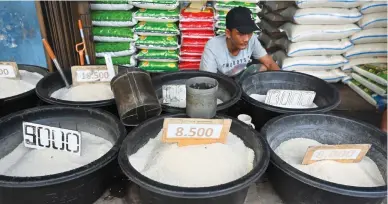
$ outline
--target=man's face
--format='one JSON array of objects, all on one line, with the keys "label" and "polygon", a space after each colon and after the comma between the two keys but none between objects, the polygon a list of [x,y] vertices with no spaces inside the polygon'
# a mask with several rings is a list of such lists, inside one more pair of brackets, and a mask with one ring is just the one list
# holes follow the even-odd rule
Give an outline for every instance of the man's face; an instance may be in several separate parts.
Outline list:
[{"label": "man's face", "polygon": [[226,35],[231,41],[234,46],[241,50],[246,49],[248,45],[248,43],[253,34],[254,33],[244,34],[240,33],[237,29],[232,29],[231,31],[228,29],[226,29]]}]

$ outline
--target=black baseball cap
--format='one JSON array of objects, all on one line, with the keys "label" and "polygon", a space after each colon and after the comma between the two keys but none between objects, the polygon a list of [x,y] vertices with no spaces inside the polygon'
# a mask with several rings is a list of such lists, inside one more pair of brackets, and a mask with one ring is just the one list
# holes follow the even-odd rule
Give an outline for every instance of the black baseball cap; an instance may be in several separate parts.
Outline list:
[{"label": "black baseball cap", "polygon": [[230,30],[235,29],[237,29],[240,33],[244,34],[248,34],[253,32],[259,29],[255,23],[254,18],[253,20],[252,12],[248,8],[239,6],[241,7],[236,7],[231,9],[227,14],[226,19],[226,28]]}]

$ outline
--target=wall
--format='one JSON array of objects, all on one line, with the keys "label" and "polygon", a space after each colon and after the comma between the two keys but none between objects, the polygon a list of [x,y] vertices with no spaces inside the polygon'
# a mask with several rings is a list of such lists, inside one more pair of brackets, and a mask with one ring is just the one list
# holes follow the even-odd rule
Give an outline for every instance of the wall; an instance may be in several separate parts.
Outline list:
[{"label": "wall", "polygon": [[45,58],[37,16],[34,1],[0,1],[0,61],[15,61],[19,64],[28,64],[41,66],[47,68],[46,58]]}]

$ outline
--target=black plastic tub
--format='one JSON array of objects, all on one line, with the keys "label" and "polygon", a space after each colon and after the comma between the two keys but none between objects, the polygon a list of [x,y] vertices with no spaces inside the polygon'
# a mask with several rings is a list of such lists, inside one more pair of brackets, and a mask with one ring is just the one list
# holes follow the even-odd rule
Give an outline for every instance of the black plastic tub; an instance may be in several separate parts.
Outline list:
[{"label": "black plastic tub", "polygon": [[381,204],[386,197],[387,193],[387,186],[371,187],[356,187],[338,184],[322,180],[304,173],[300,171],[283,161],[274,151],[282,142],[295,138],[307,138],[316,140],[321,143],[326,144],[372,144],[371,148],[367,154],[377,165],[386,182],[387,168],[386,135],[378,129],[368,124],[361,122],[333,115],[319,114],[300,114],[296,115],[290,115],[280,116],[271,120],[263,127],[261,132],[267,140],[271,150],[271,161],[267,173],[270,180],[275,190],[285,203],[296,204],[314,203],[327,204]]},{"label": "black plastic tub", "polygon": [[[108,111],[116,115],[117,115],[117,110],[114,98],[108,100],[94,101],[70,101],[57,99],[51,97],[52,93],[66,86],[65,85],[58,71],[50,74],[42,79],[36,86],[36,93],[41,100],[48,104],[57,105],[77,107],[96,108],[100,108],[104,110]],[[65,70],[64,73],[69,83],[72,84],[71,70]]]},{"label": "black plastic tub", "polygon": [[150,179],[139,173],[129,162],[128,155],[134,154],[152,138],[155,138],[163,126],[164,118],[176,117],[181,118],[188,117],[184,114],[167,114],[161,116],[155,117],[146,121],[130,132],[124,141],[119,154],[119,163],[122,170],[131,181],[140,186],[139,195],[142,203],[165,204],[180,204],[184,203],[193,204],[243,204],[250,185],[258,180],[264,173],[267,167],[269,160],[269,148],[264,139],[260,134],[249,126],[235,119],[225,116],[218,115],[214,118],[227,118],[233,120],[230,131],[240,137],[247,147],[251,148],[255,152],[254,168],[246,175],[237,180],[217,186],[194,188],[180,187],[163,184]]},{"label": "black plastic tub", "polygon": [[[0,99],[0,117],[4,116],[11,113],[21,110],[38,106],[39,102],[39,98],[37,96],[34,89],[14,96]],[[48,75],[48,70],[42,67],[30,65],[19,64],[18,67],[19,70],[23,70],[31,72],[35,72],[44,76]]]},{"label": "black plastic tub", "polygon": [[[125,128],[116,117],[107,112],[96,109],[69,107],[49,106],[43,106],[14,113],[0,119],[0,158],[4,157],[20,144],[23,140],[22,122],[30,122],[57,127],[60,125],[63,128],[88,132],[103,137],[111,142],[115,145],[103,156],[91,163],[75,169],[61,173],[37,177],[12,177],[0,175],[0,204],[7,204],[91,204],[99,198],[109,186],[112,178],[118,174],[118,164],[116,159],[119,151],[120,146],[126,134]],[[38,166],[40,161],[36,161]]]},{"label": "black plastic tub", "polygon": [[[229,109],[237,103],[241,96],[242,92],[240,87],[235,81],[228,77],[224,75],[207,72],[201,71],[182,71],[178,72],[167,73],[153,77],[152,82],[158,97],[160,101],[163,97],[162,90],[163,85],[184,85],[188,79],[195,77],[208,77],[213,78],[217,80],[219,85],[218,84],[217,98],[223,101],[223,103],[217,106],[217,112],[220,113],[227,114]],[[163,112],[170,113],[185,113],[187,109],[183,108],[174,107],[162,104]]]},{"label": "black plastic tub", "polygon": [[[252,116],[252,121],[258,131],[267,121],[282,114],[291,113],[325,113],[337,107],[340,103],[340,96],[338,91],[335,87],[321,79],[305,74],[295,72],[283,71],[273,71],[269,72],[262,72],[256,73],[246,78],[240,83],[243,90],[242,99],[237,107],[241,109],[235,112],[235,114],[244,113]],[[316,96],[313,102],[318,106],[317,108],[303,109],[294,109],[282,108],[265,104],[254,99],[249,96],[251,94],[256,94],[265,95],[271,89],[302,90],[316,91]]]}]

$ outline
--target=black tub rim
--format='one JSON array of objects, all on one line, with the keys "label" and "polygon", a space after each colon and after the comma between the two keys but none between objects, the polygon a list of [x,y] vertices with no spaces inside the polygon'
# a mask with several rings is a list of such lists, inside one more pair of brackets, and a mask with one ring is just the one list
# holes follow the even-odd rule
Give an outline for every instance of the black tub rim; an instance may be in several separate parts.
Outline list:
[{"label": "black tub rim", "polygon": [[[363,187],[349,186],[335,183],[320,179],[300,171],[281,159],[274,151],[269,144],[270,151],[270,161],[272,165],[279,169],[286,174],[299,181],[316,188],[334,193],[343,195],[348,196],[358,197],[375,198],[379,198],[387,196],[387,184],[383,186],[371,187]],[[357,123],[361,125],[378,131],[384,134],[382,131],[372,125],[366,123],[362,121],[352,119],[352,118],[340,116],[334,114],[314,113],[306,113],[302,114],[287,114],[275,117],[268,121],[263,127],[260,132],[264,137],[269,145],[267,138],[265,133],[272,124],[284,118],[296,116],[330,116],[335,118],[349,120]],[[375,146],[376,149],[386,155],[387,153],[384,149],[379,146]]]},{"label": "black tub rim", "polygon": [[[123,173],[134,183],[143,188],[158,194],[162,194],[166,196],[181,198],[211,198],[226,195],[249,187],[249,184],[256,182],[265,172],[269,164],[269,152],[270,148],[264,138],[260,133],[252,129],[256,134],[258,140],[263,144],[263,158],[252,170],[242,177],[236,180],[224,184],[207,187],[198,187],[194,188],[174,186],[157,182],[144,176],[130,165],[126,151],[127,147],[127,141],[137,133],[139,129],[144,128],[151,122],[168,117],[180,117],[186,115],[182,113],[170,113],[148,119],[131,131],[124,140],[118,156],[118,161]],[[215,117],[230,119],[234,118],[220,114]],[[232,121],[243,126],[247,126],[246,124],[236,119]]]},{"label": "black tub rim", "polygon": [[[35,88],[30,90],[26,92],[25,92],[12,96],[0,99],[0,105],[3,102],[9,101],[22,98],[35,93],[36,91],[36,86],[39,84],[36,84]],[[20,66],[25,66],[35,68],[38,70],[42,70],[42,72],[37,72],[43,76],[43,77],[40,81],[46,76],[49,75],[48,70],[46,68],[34,65],[22,64],[18,64],[18,65],[18,69],[23,70],[29,71],[24,68],[26,67],[19,67]]]},{"label": "black tub rim", "polygon": [[312,78],[318,80],[322,82],[334,91],[335,96],[334,98],[336,102],[334,104],[330,104],[325,106],[321,106],[316,108],[300,109],[292,109],[279,107],[266,104],[258,101],[252,98],[247,94],[245,92],[242,88],[242,86],[241,85],[242,93],[242,99],[256,107],[262,108],[270,111],[284,114],[301,113],[314,113],[327,112],[337,107],[341,102],[340,94],[338,90],[331,84],[317,77],[302,73],[292,71],[288,71],[278,70],[280,71],[275,71],[259,72],[255,73],[245,79],[247,79],[258,74],[267,74],[278,73],[290,75],[301,76]]},{"label": "black tub rim", "polygon": [[70,181],[92,173],[97,171],[104,167],[111,162],[116,159],[120,149],[120,147],[126,135],[126,131],[125,128],[117,118],[112,114],[106,111],[90,108],[48,105],[49,106],[45,106],[37,107],[19,111],[8,115],[6,117],[0,118],[0,123],[19,117],[25,114],[30,114],[40,110],[56,111],[61,110],[71,110],[89,112],[107,117],[118,125],[118,130],[121,134],[111,149],[107,152],[101,157],[90,163],[72,170],[54,174],[42,176],[28,177],[14,177],[2,175],[0,173],[0,187],[17,188],[39,187],[43,187],[62,183]]},{"label": "black tub rim", "polygon": [[[42,78],[36,86],[35,90],[38,97],[43,101],[50,104],[54,105],[58,105],[76,107],[85,107],[85,108],[89,107],[98,108],[115,104],[115,100],[114,98],[105,100],[97,101],[72,101],[57,99],[50,96],[42,93],[43,88],[42,85],[44,81],[45,80],[49,77],[56,75],[59,75],[59,72],[53,72]],[[70,72],[72,71],[70,70],[64,70],[65,75]],[[65,87],[64,83],[62,88]],[[69,82],[70,82],[69,78],[67,78]],[[72,85],[72,84],[73,83],[69,84]]]},{"label": "black tub rim", "polygon": [[[240,99],[242,95],[242,88],[239,83],[225,75],[215,73],[204,71],[189,70],[185,70],[183,71],[175,72],[171,72],[165,73],[152,77],[152,81],[162,81],[162,78],[167,77],[172,75],[189,74],[193,75],[193,77],[207,77],[216,78],[214,79],[220,78],[226,81],[231,84],[236,84],[237,90],[237,91],[232,97],[231,95],[231,99],[218,105],[217,106],[217,111],[219,111],[227,109],[231,107],[237,103]],[[170,113],[185,113],[186,109],[187,108],[181,108],[169,106],[162,103],[161,102],[162,110],[163,110]]]}]

